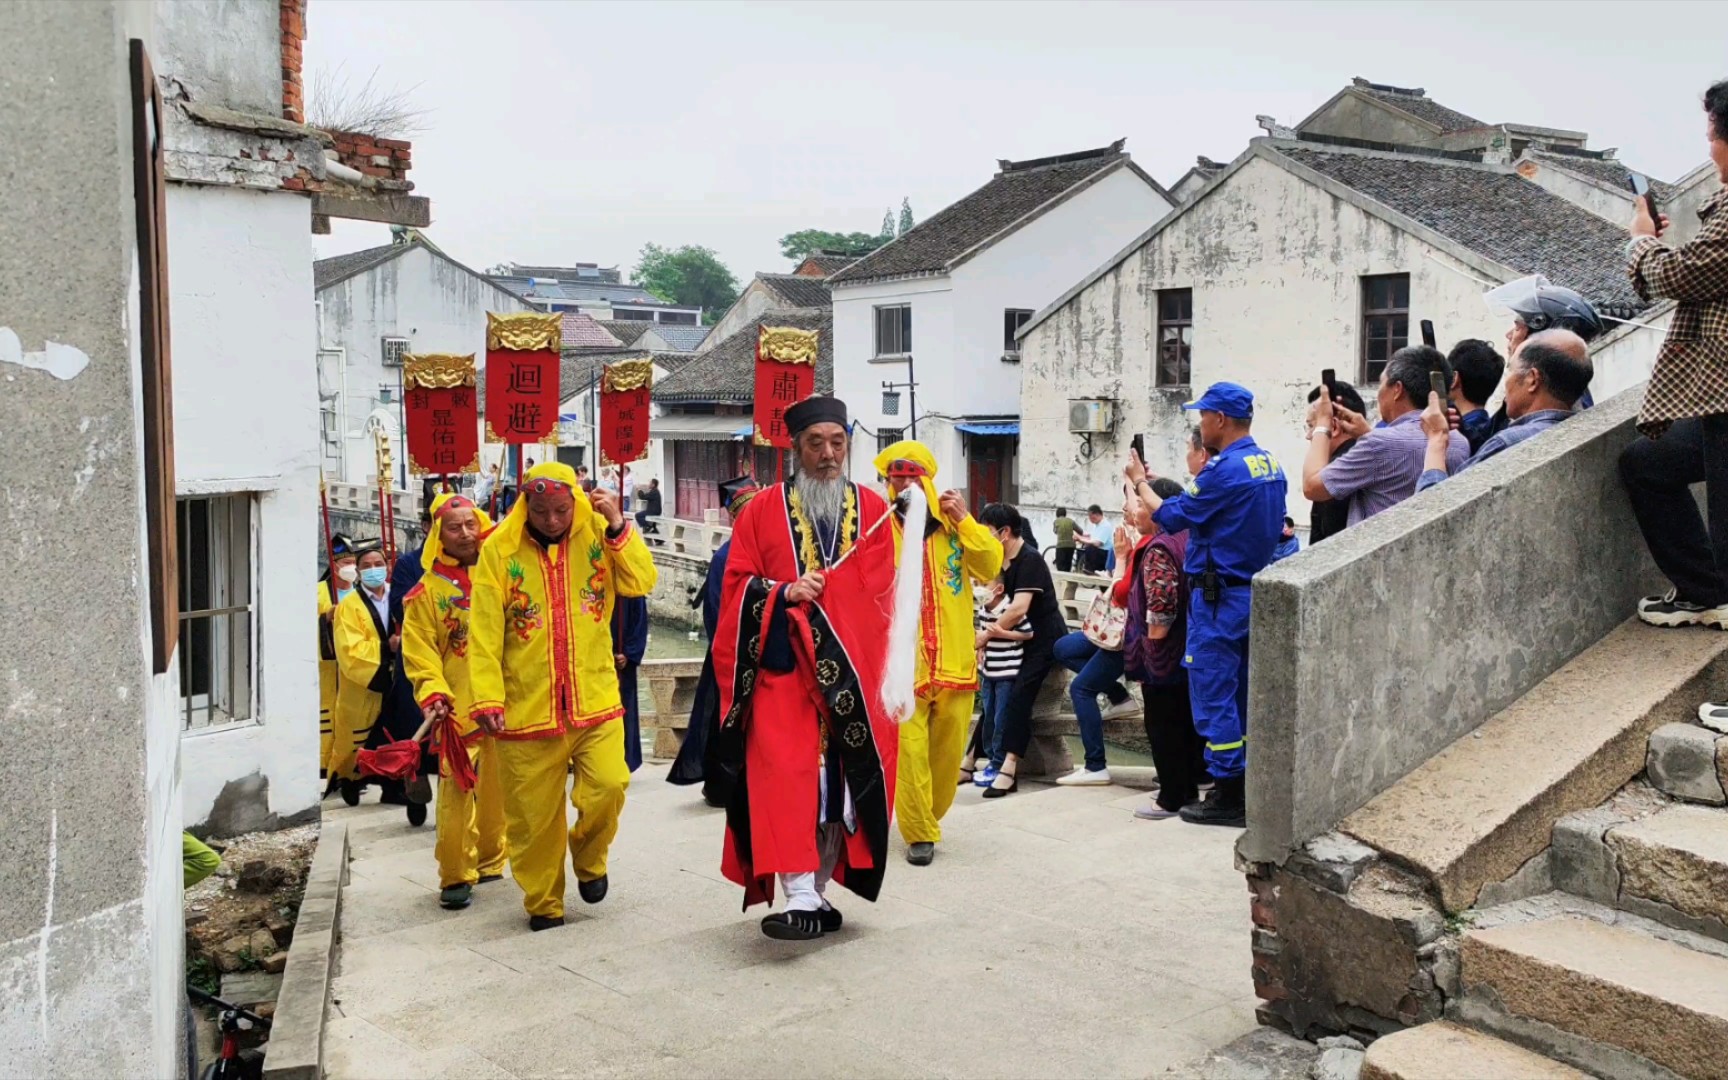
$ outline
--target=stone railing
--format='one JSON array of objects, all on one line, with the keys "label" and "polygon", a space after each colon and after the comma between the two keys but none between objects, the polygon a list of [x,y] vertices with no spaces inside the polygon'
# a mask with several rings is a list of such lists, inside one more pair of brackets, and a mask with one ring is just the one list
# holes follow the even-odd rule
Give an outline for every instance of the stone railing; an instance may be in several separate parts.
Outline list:
[{"label": "stone railing", "polygon": [[1065,573],[1052,570],[1052,574],[1056,587],[1056,597],[1065,621],[1071,629],[1079,629],[1096,596],[1112,583],[1108,579],[1089,574]]},{"label": "stone railing", "polygon": [[730,538],[732,529],[727,526],[662,516],[647,518],[657,527],[657,532],[644,535],[649,543],[659,551],[698,558],[705,562]]},{"label": "stone railing", "polygon": [[657,758],[671,758],[676,756],[689,720],[697,683],[705,661],[701,658],[645,660],[640,666],[639,675],[647,684],[654,707],[652,728],[656,731],[652,755]]},{"label": "stone railing", "polygon": [[1253,582],[1248,735],[1248,828],[1238,852],[1251,863],[1282,863],[1299,845],[1318,836],[1463,735],[1468,734],[1629,617],[1641,593],[1658,589],[1655,572],[1617,476],[1617,457],[1630,440],[1644,388],[1636,387],[1477,467],[1263,571]]}]

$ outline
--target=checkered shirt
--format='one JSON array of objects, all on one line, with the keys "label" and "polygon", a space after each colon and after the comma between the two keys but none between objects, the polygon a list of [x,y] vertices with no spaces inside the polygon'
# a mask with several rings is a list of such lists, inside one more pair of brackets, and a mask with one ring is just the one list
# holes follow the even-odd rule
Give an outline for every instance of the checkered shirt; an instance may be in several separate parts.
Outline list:
[{"label": "checkered shirt", "polygon": [[1629,276],[1636,291],[1643,299],[1671,298],[1678,302],[1654,368],[1638,421],[1638,430],[1655,439],[1679,419],[1728,413],[1728,189],[1726,185],[1699,209],[1703,225],[1695,240],[1673,249],[1648,236],[1635,242],[1630,249]]}]

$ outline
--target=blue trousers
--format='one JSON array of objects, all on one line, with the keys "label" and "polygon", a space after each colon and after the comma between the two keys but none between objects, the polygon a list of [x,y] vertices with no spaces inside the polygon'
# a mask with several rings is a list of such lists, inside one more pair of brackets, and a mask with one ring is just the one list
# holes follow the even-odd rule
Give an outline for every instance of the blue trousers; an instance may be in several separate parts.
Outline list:
[{"label": "blue trousers", "polygon": [[1221,780],[1244,775],[1249,646],[1249,619],[1251,590],[1244,586],[1225,586],[1216,605],[1208,603],[1197,584],[1193,589],[1188,619],[1184,667],[1188,669],[1192,712],[1196,729],[1205,741],[1205,758],[1212,777]]},{"label": "blue trousers", "polygon": [[1119,682],[1125,669],[1122,652],[1102,650],[1087,639],[1083,632],[1075,631],[1056,641],[1054,651],[1057,661],[1074,673],[1069,688],[1085,755],[1085,769],[1096,772],[1107,767],[1102,715],[1097,700],[1099,694],[1105,694],[1114,705],[1127,701],[1130,695]]}]

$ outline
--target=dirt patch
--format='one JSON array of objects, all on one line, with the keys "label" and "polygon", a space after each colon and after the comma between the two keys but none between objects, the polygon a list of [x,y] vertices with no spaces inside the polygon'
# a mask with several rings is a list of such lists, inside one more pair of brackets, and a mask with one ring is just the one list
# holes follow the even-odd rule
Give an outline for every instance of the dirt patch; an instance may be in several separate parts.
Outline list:
[{"label": "dirt patch", "polygon": [[218,993],[221,977],[248,971],[282,972],[320,828],[314,824],[272,832],[249,833],[221,842],[222,866],[210,877],[185,891],[186,955],[188,981],[211,993]]}]

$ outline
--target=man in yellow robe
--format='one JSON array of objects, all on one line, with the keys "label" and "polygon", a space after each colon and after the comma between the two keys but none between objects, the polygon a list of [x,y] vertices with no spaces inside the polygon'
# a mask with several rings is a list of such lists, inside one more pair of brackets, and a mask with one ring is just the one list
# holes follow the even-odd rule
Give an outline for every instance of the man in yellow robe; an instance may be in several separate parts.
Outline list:
[{"label": "man in yellow robe", "polygon": [[[434,724],[433,738],[440,762],[436,809],[436,855],[440,876],[440,904],[449,910],[468,907],[475,884],[501,879],[506,862],[503,800],[495,744],[471,719],[472,698],[469,669],[470,570],[477,561],[483,533],[491,527],[486,515],[464,496],[445,493],[434,500],[421,561],[426,573],[404,598],[402,634],[403,667],[425,718]],[[451,762],[458,755],[464,755],[469,768],[455,771]],[[454,736],[461,745],[444,746],[441,742]]]},{"label": "man in yellow robe", "polygon": [[[941,836],[940,821],[953,804],[978,682],[973,582],[989,582],[1001,571],[1003,548],[990,531],[970,516],[961,493],[951,490],[938,495],[934,482],[937,470],[933,453],[920,442],[905,440],[886,447],[874,461],[878,473],[886,478],[891,497],[917,483],[926,495],[924,578],[919,647],[916,657],[916,703],[913,717],[900,727],[899,784],[895,801],[898,822],[911,865],[929,865]],[[904,525],[898,515],[894,521],[896,553]]]},{"label": "man in yellow robe", "polygon": [[329,777],[340,784],[345,803],[357,805],[360,791],[357,753],[367,739],[380,714],[385,694],[390,689],[396,642],[388,629],[388,568],[378,540],[354,543],[360,582],[336,606],[333,616],[333,635],[340,680],[333,715],[332,743],[325,767]]},{"label": "man in yellow robe", "polygon": [[[649,550],[609,491],[582,492],[573,469],[551,461],[527,471],[511,511],[484,541],[473,576],[469,666],[475,722],[495,737],[502,781],[512,875],[522,888],[532,931],[563,925],[565,843],[584,902],[597,904],[608,892],[607,858],[630,779],[623,748],[624,726],[611,638],[611,614],[617,596],[646,597],[657,576]],[[567,831],[566,793],[578,819]]]},{"label": "man in yellow robe", "polygon": [[317,588],[320,692],[320,776],[324,779],[333,739],[333,717],[339,682],[339,666],[336,659],[333,622],[333,613],[341,597],[353,589],[358,573],[351,540],[341,534],[335,534],[329,539],[332,563]]}]

